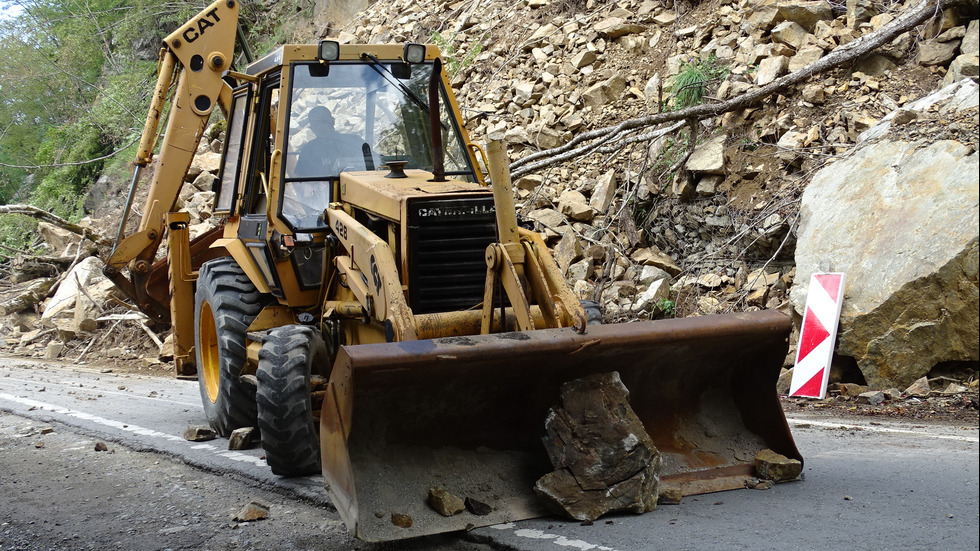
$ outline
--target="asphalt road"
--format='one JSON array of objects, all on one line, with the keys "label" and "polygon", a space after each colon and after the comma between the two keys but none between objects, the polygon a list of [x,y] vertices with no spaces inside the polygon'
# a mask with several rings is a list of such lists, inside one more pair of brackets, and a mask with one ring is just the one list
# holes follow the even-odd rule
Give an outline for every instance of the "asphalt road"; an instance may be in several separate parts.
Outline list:
[{"label": "asphalt road", "polygon": [[[117,548],[126,549],[372,549],[347,537],[317,477],[283,479],[273,476],[261,458],[262,450],[228,451],[225,440],[194,444],[181,438],[185,427],[205,424],[196,382],[127,373],[122,374],[0,356],[0,478],[0,550]],[[685,498],[680,505],[663,505],[651,514],[610,517],[587,526],[549,518],[477,529],[472,532],[379,547],[386,549],[625,551],[653,549],[824,549],[833,547],[873,549],[912,548],[976,550],[980,545],[980,440],[977,428],[795,416],[789,422],[806,463],[803,481],[778,485],[767,491],[745,490]],[[239,524],[229,519],[254,494],[275,504],[269,521]],[[126,491],[101,489],[120,478],[103,479],[105,468],[126,471]],[[88,446],[99,439],[109,442],[117,454],[96,456]],[[187,512],[180,524],[173,524],[173,515],[154,513],[168,506]],[[77,465],[95,461],[113,464],[80,472]],[[89,496],[99,496],[122,508],[101,506],[101,501],[85,505]],[[138,524],[120,517],[120,510],[142,515]],[[71,496],[84,513],[76,514],[62,502]],[[57,531],[40,530],[53,517],[61,520]],[[160,505],[161,487],[172,488]],[[55,431],[43,436],[39,429],[48,426]]]}]

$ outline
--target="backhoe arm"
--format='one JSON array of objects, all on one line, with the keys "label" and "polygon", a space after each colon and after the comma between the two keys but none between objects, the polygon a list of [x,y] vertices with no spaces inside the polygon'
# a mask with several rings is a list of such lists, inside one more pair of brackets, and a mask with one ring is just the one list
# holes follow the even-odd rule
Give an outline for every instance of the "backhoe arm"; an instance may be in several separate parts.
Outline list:
[{"label": "backhoe arm", "polygon": [[[154,258],[165,233],[166,215],[174,210],[184,180],[213,109],[223,99],[230,97],[228,85],[222,80],[222,74],[231,67],[239,12],[238,0],[219,0],[203,10],[164,40],[158,70],[158,79],[135,163],[136,167],[124,215],[121,221],[115,247],[108,259],[104,271],[137,305],[146,314],[156,321],[167,323],[170,317],[170,305],[161,303],[147,293],[147,281]],[[171,89],[173,89],[166,129],[160,142],[159,162],[153,175],[139,226],[135,233],[125,236],[125,230],[141,171],[152,159],[160,120],[167,105]],[[128,265],[128,277],[121,272]]]}]

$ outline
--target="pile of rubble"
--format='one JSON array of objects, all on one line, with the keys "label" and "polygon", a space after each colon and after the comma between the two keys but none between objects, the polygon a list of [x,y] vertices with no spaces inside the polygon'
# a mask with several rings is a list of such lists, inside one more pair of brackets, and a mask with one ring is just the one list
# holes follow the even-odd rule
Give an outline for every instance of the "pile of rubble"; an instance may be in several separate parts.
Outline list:
[{"label": "pile of rubble", "polygon": [[[903,35],[853,66],[814,76],[805,84],[758,106],[701,122],[695,153],[677,172],[667,170],[686,150],[684,131],[568,162],[516,180],[520,210],[546,235],[569,279],[583,298],[600,300],[608,318],[634,318],[652,315],[713,313],[755,307],[788,308],[786,289],[793,284],[794,233],[800,194],[813,170],[853,147],[860,135],[887,114],[949,81],[977,74],[977,14],[961,15],[949,10],[926,26]],[[722,76],[710,83],[707,101],[728,100],[818,60],[836,48],[882,28],[914,3],[884,5],[865,0],[847,2],[716,0],[695,4],[654,0],[570,3],[540,0],[524,3],[478,0],[423,6],[404,0],[389,0],[374,4],[347,24],[312,31],[315,38],[333,29],[342,42],[439,42],[453,59],[454,85],[475,140],[505,139],[514,159],[562,144],[581,133],[674,107],[676,75],[699,63],[714,65]]]},{"label": "pile of rubble", "polygon": [[[78,364],[97,363],[102,366],[119,364],[136,365],[138,369],[172,371],[173,343],[166,334],[159,335],[146,316],[137,310],[102,272],[104,264],[97,255],[97,249],[77,235],[50,223],[39,221],[38,232],[44,248],[52,254],[52,258],[65,260],[64,269],[33,257],[20,256],[11,263],[12,272],[0,295],[0,349],[16,354],[51,359],[66,359]],[[194,160],[177,205],[191,214],[190,234],[192,238],[212,228],[217,221],[212,216],[214,194],[210,189],[220,166],[220,139],[203,141]],[[109,215],[102,219],[88,217],[79,224],[103,235],[112,235],[119,218]],[[38,264],[50,268],[42,277],[36,277]],[[166,252],[162,247],[157,256],[161,259]],[[104,205],[98,212],[106,214],[108,208]],[[139,220],[131,220],[130,225],[135,227]]]}]

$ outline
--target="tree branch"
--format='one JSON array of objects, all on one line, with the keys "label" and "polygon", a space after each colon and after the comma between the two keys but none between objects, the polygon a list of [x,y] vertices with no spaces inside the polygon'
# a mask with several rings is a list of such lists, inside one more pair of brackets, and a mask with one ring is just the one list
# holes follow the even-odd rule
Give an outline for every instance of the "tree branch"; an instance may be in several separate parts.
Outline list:
[{"label": "tree branch", "polygon": [[101,246],[108,246],[113,244],[112,240],[102,236],[85,227],[80,226],[44,210],[30,205],[22,204],[15,204],[13,205],[0,205],[0,214],[17,214],[24,215],[48,222],[92,241]]}]

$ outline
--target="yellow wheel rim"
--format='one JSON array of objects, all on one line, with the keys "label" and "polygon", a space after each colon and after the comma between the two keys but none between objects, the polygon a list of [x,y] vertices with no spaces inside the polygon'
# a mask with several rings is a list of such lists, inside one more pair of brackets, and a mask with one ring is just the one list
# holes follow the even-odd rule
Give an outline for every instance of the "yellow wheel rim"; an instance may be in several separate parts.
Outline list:
[{"label": "yellow wheel rim", "polygon": [[220,377],[220,370],[217,337],[215,323],[212,310],[208,302],[203,302],[199,320],[198,334],[200,339],[199,344],[200,348],[201,364],[198,368],[201,372],[208,399],[213,403],[217,402]]}]

